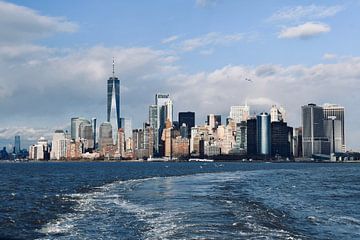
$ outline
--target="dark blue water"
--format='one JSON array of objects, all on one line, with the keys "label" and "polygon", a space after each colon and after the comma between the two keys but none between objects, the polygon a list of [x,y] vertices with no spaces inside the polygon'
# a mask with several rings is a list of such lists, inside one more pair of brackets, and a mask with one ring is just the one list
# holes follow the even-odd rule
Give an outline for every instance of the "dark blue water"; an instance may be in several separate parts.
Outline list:
[{"label": "dark blue water", "polygon": [[0,163],[0,239],[239,239],[360,239],[360,164],[301,164],[289,163],[285,164],[249,163],[103,163]]}]

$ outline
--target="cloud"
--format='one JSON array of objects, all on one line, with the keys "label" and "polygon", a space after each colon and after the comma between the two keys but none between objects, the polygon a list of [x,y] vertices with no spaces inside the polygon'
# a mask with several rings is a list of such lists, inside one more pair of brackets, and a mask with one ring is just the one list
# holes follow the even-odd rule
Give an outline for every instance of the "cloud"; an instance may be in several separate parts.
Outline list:
[{"label": "cloud", "polygon": [[196,5],[196,6],[201,7],[215,6],[217,2],[217,0],[197,0],[195,1]]},{"label": "cloud", "polygon": [[273,21],[296,21],[304,19],[311,20],[321,19],[334,16],[339,12],[345,9],[344,6],[337,5],[333,6],[323,6],[313,5],[310,5],[306,6],[299,6],[282,8],[271,16],[268,20]]},{"label": "cloud", "polygon": [[192,51],[199,48],[203,48],[209,46],[225,45],[230,43],[237,42],[241,41],[244,37],[243,34],[239,33],[225,35],[220,33],[215,32],[211,32],[202,36],[190,39],[185,40],[180,43],[180,49],[184,51]]},{"label": "cloud", "polygon": [[333,60],[337,58],[337,55],[335,54],[330,53],[326,53],[323,55],[323,59],[326,60]]},{"label": "cloud", "polygon": [[77,31],[78,25],[72,22],[68,21],[64,18],[58,17],[50,17],[41,15],[35,11],[31,9],[26,7],[20,6],[10,3],[0,1],[0,43],[10,43],[12,44],[20,42],[25,42],[46,37],[58,32],[72,32]]},{"label": "cloud", "polygon": [[180,37],[178,35],[174,35],[172,36],[171,36],[162,40],[161,42],[164,44],[167,44],[175,41]]},{"label": "cloud", "polygon": [[316,36],[320,34],[329,32],[331,30],[330,26],[326,25],[327,24],[321,23],[308,22],[294,27],[289,27],[282,29],[278,36],[278,38],[294,38],[307,39]]}]

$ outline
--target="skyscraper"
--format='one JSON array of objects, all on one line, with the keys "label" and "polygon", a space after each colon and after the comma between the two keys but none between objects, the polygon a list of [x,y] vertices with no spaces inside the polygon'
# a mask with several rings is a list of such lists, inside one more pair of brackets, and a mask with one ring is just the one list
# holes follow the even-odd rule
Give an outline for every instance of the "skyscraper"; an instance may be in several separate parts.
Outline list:
[{"label": "skyscraper", "polygon": [[81,123],[90,124],[90,122],[86,119],[78,117],[73,117],[75,118],[71,118],[71,139],[77,141],[81,138],[80,137],[79,133],[80,134],[79,130],[80,126]]},{"label": "skyscraper", "polygon": [[286,112],[284,108],[283,107],[279,107],[279,108],[275,105],[274,104],[270,110],[271,122],[276,122],[281,121],[286,122]]},{"label": "skyscraper", "polygon": [[344,107],[336,104],[324,104],[323,106],[324,118],[324,128],[326,137],[331,141],[331,151],[335,150],[335,152],[345,152],[346,150],[345,137],[345,132],[344,111]]},{"label": "skyscraper", "polygon": [[209,125],[212,129],[216,129],[220,124],[221,126],[221,115],[209,114],[207,117],[207,125]]},{"label": "skyscraper", "polygon": [[302,144],[303,144],[302,148],[304,157],[310,157],[315,154],[321,154],[330,155],[330,143],[325,135],[324,130],[324,117],[323,108],[312,103],[302,107],[302,122],[303,128]]},{"label": "skyscraper", "polygon": [[97,120],[96,118],[92,118],[92,122],[93,136],[93,146],[95,150],[97,146],[96,145],[96,140],[97,142],[96,136],[97,138],[96,134],[97,124],[96,125]]},{"label": "skyscraper", "polygon": [[108,122],[105,122],[101,124],[99,130],[99,144],[100,149],[105,147],[108,146],[113,145],[112,129],[112,125]]},{"label": "skyscraper", "polygon": [[230,111],[230,118],[234,120],[237,123],[239,123],[243,121],[247,121],[248,117],[249,117],[250,107],[246,105],[244,106],[231,106]]},{"label": "skyscraper", "polygon": [[271,122],[271,155],[273,156],[290,157],[290,151],[289,132],[289,128],[285,122],[281,121],[275,121]]},{"label": "skyscraper", "polygon": [[120,80],[116,77],[115,76],[115,72],[114,68],[115,64],[113,58],[113,72],[112,70],[113,75],[107,81],[107,121],[111,123],[113,134],[112,132],[113,139],[115,144],[118,131],[118,128],[121,128],[120,115]]},{"label": "skyscraper", "polygon": [[247,120],[247,129],[246,127],[247,134],[247,138],[246,142],[247,146],[247,153],[249,156],[256,155],[257,153],[257,124],[257,120],[256,118],[252,118]]},{"label": "skyscraper", "polygon": [[178,117],[180,129],[184,123],[187,129],[187,134],[188,132],[187,138],[190,138],[191,134],[191,128],[195,126],[195,112],[179,112]]},{"label": "skyscraper", "polygon": [[257,153],[263,155],[269,155],[271,152],[271,134],[270,115],[267,113],[262,113],[258,115],[257,116],[257,129],[256,127],[257,135]]},{"label": "skyscraper", "polygon": [[54,134],[53,133],[52,146],[50,158],[58,160],[67,158],[66,157],[67,151],[67,149],[70,143],[70,139],[67,138],[65,132],[62,130],[56,130]]},{"label": "skyscraper", "polygon": [[[154,128],[154,150],[155,150],[154,154],[159,155],[163,155],[164,150],[164,146],[162,144],[161,138],[164,127],[165,129],[165,124],[168,119],[172,124],[173,120],[173,104],[169,94],[161,94],[159,93],[155,95],[155,105],[151,105],[149,109],[149,118],[150,126]],[[155,111],[156,108],[156,113]]]},{"label": "skyscraper", "polygon": [[16,135],[15,138],[15,143],[14,152],[17,156],[19,154],[21,149],[20,142],[20,136]]}]

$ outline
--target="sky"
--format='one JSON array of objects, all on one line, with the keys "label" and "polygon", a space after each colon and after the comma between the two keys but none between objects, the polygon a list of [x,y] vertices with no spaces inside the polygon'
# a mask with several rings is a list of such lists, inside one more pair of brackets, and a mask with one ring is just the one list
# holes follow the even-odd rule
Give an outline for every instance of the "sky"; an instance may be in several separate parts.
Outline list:
[{"label": "sky", "polygon": [[169,93],[174,103],[175,120],[179,111],[196,111],[196,124],[203,124],[208,113],[222,114],[225,119],[229,114],[230,106],[248,104],[252,113],[268,111],[272,105],[282,106],[286,109],[289,126],[297,127],[301,125],[301,106],[310,103],[321,105],[325,103],[336,103],[345,107],[346,146],[348,150],[360,150],[360,130],[358,126],[360,115],[359,81],[360,77],[360,1],[286,1],[276,0],[260,1],[212,0],[102,1],[68,0],[58,1],[38,0],[34,1],[0,1],[0,146],[13,144],[15,135],[21,135],[23,148],[43,135],[50,140],[55,129],[69,129],[71,117],[97,118],[100,124],[106,117],[106,82],[112,73],[112,58],[115,57],[115,71],[121,82],[121,116],[131,118],[134,129],[148,120],[148,106],[154,103],[154,94],[159,93]]}]

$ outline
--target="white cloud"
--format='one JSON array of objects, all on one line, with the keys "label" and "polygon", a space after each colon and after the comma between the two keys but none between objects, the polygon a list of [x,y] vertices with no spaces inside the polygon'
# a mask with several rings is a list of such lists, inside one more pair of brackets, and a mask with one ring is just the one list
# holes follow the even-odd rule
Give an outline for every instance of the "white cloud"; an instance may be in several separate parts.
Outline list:
[{"label": "white cloud", "polygon": [[337,58],[337,55],[335,54],[330,53],[326,53],[323,55],[323,59],[326,60],[333,60]]},{"label": "white cloud", "polygon": [[281,9],[272,15],[269,19],[271,21],[295,21],[303,19],[312,20],[321,19],[334,16],[339,12],[345,9],[344,8],[344,7],[339,5],[331,6],[330,6],[329,6],[307,5],[309,6],[302,6],[288,7]]},{"label": "white cloud", "polygon": [[220,33],[214,32],[212,32],[205,35],[198,37],[190,39],[185,40],[180,43],[180,49],[184,51],[192,51],[196,49],[205,47],[210,46],[225,45],[230,43],[237,42],[241,41],[244,37],[243,34],[239,33],[225,35]]},{"label": "white cloud", "polygon": [[0,1],[0,42],[4,43],[27,42],[27,41],[41,38],[46,37],[54,33],[59,32],[72,32],[76,31],[78,27],[75,23],[68,21],[64,18],[58,17],[50,17],[41,15],[35,11],[26,7],[20,6],[10,3]]},{"label": "white cloud", "polygon": [[216,5],[217,1],[218,0],[196,0],[195,2],[198,7],[205,7],[212,6]]},{"label": "white cloud", "polygon": [[331,30],[330,26],[326,25],[327,24],[321,23],[308,22],[294,27],[289,27],[282,29],[278,36],[278,38],[294,38],[307,39],[315,36],[320,34],[329,32]]},{"label": "white cloud", "polygon": [[178,35],[175,35],[171,36],[162,40],[161,42],[164,44],[167,44],[175,41],[178,40],[179,36]]}]

